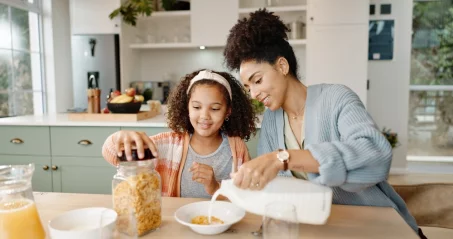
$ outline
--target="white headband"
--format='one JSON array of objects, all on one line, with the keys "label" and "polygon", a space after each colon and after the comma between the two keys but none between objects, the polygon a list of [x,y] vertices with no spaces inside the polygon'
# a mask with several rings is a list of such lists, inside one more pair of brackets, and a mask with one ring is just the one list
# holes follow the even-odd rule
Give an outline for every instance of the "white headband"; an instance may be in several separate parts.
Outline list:
[{"label": "white headband", "polygon": [[187,90],[187,94],[189,94],[190,90],[195,82],[202,80],[212,80],[217,82],[224,86],[227,90],[229,94],[230,98],[231,101],[232,99],[232,93],[230,85],[226,79],[222,76],[209,70],[203,70],[205,71],[200,71],[191,81],[189,86]]}]

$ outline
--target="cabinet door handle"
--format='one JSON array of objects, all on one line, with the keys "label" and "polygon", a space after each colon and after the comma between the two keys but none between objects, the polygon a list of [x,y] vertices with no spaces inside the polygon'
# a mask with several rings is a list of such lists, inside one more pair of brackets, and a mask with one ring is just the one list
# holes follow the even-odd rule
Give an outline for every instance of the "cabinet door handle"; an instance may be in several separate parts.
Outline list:
[{"label": "cabinet door handle", "polygon": [[13,138],[15,139],[11,139],[10,142],[14,144],[21,144],[25,142],[21,139],[19,138]]},{"label": "cabinet door handle", "polygon": [[52,166],[52,170],[54,170],[54,171],[58,169],[58,166],[54,165]]},{"label": "cabinet door handle", "polygon": [[47,171],[49,168],[49,166],[48,165],[44,165],[43,168],[43,170]]},{"label": "cabinet door handle", "polygon": [[77,143],[80,145],[90,145],[93,143],[91,141],[87,140],[81,140]]}]

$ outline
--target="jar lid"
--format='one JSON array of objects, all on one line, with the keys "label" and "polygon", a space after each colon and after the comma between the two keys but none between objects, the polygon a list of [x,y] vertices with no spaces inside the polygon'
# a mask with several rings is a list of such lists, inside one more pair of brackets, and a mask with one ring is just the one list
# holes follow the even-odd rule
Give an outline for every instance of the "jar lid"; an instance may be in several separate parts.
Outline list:
[{"label": "jar lid", "polygon": [[[147,149],[144,149],[144,157],[140,159],[137,152],[137,149],[131,149],[132,162],[133,161],[140,161],[147,160],[155,158],[152,153],[150,149],[149,148],[145,148]],[[116,156],[120,162],[124,162],[128,161],[126,155],[125,156],[125,151],[123,150],[121,157]]]}]

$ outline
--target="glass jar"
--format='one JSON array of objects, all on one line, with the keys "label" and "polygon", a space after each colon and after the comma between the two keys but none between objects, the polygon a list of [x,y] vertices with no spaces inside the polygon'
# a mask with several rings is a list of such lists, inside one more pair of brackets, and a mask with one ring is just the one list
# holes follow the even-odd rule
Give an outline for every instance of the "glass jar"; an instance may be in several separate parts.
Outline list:
[{"label": "glass jar", "polygon": [[16,165],[0,166],[0,238],[16,239],[29,238],[44,239],[46,235],[43,227],[34,201],[31,182],[34,171],[34,164],[27,165]]},{"label": "glass jar", "polygon": [[145,149],[145,156],[142,160],[138,158],[136,149],[132,149],[132,155],[133,161],[127,161],[124,151],[122,157],[118,157],[119,163],[117,167],[117,172],[114,177],[112,183],[113,204],[114,208],[118,215],[117,224],[118,231],[130,235],[136,235],[141,236],[147,233],[155,230],[160,227],[162,218],[161,213],[161,178],[158,172],[156,171],[152,153],[149,149]]}]

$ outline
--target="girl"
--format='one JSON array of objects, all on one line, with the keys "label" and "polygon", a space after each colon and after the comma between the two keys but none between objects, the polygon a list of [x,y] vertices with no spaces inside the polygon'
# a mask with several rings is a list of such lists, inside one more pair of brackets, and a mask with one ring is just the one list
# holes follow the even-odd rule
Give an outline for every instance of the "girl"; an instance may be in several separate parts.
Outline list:
[{"label": "girl", "polygon": [[333,191],[333,202],[339,204],[392,207],[403,217],[409,226],[423,238],[423,234],[401,198],[386,181],[392,158],[391,146],[379,130],[356,94],[344,85],[325,84],[306,86],[299,79],[297,61],[293,50],[287,40],[287,34],[289,30],[279,18],[266,10],[258,10],[245,19],[241,19],[230,31],[224,53],[226,64],[232,70],[239,70],[242,83],[250,91],[252,98],[260,100],[268,109],[264,114],[258,146],[258,157],[244,164],[234,176],[234,184],[245,189],[259,190],[279,174],[307,180],[331,187]]},{"label": "girl", "polygon": [[117,165],[117,155],[121,157],[122,147],[127,157],[131,161],[131,148],[133,144],[137,148],[139,158],[143,158],[145,144],[157,159],[156,170],[160,173],[162,180],[162,196],[189,197],[199,197],[210,198],[219,187],[221,180],[229,178],[230,173],[235,171],[244,162],[249,160],[248,150],[243,140],[248,140],[251,134],[255,132],[255,115],[248,95],[238,81],[230,74],[223,72],[215,72],[207,70],[202,70],[186,75],[171,94],[168,100],[168,125],[172,132],[168,132],[149,137],[143,132],[125,131],[119,131],[108,137],[103,146],[103,157],[113,165]]}]

